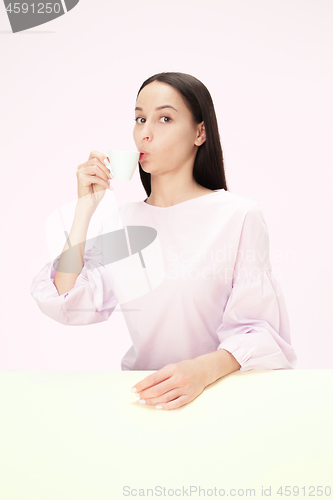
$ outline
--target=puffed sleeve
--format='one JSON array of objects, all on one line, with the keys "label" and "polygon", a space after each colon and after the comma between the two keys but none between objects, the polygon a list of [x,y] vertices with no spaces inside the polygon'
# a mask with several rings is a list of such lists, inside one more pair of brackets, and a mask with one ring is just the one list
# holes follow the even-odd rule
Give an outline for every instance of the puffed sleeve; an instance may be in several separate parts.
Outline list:
[{"label": "puffed sleeve", "polygon": [[73,221],[77,200],[71,202],[52,213],[46,220],[46,235],[50,254],[53,261],[48,262],[33,279],[30,292],[42,312],[57,322],[67,325],[85,325],[107,321],[118,304],[118,300],[113,292],[109,274],[105,266],[105,244],[103,239],[104,235],[122,227],[122,222],[119,211],[124,205],[118,208],[115,196],[107,189],[105,195],[90,221],[84,253],[84,265],[72,289],[60,296],[54,284],[54,278],[64,244],[64,227],[68,234]]},{"label": "puffed sleeve", "polygon": [[66,293],[59,296],[58,292],[53,282],[60,256],[53,262],[47,263],[34,278],[31,287],[31,295],[35,299],[40,310],[46,315],[58,322],[67,325],[84,325],[102,322],[108,320],[118,303],[117,299],[111,288],[108,277],[103,263],[102,252],[96,243],[84,253],[84,265],[81,272],[77,278],[73,288]]},{"label": "puffed sleeve", "polygon": [[224,311],[222,322],[217,331],[220,344],[217,349],[224,349],[231,353],[239,363],[241,371],[253,370],[292,369],[296,367],[297,358],[290,340],[290,325],[285,302],[280,285],[273,274],[269,258],[269,233],[260,206],[256,204],[251,206],[245,215],[235,265],[232,289]]}]

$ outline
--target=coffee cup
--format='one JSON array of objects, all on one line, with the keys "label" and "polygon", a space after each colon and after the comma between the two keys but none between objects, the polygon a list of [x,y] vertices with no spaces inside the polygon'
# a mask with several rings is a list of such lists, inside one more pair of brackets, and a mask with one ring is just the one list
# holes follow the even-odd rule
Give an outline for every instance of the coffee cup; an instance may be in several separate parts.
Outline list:
[{"label": "coffee cup", "polygon": [[109,167],[112,175],[115,180],[121,180],[130,181],[138,164],[140,152],[111,150],[106,155],[109,159],[110,163]]}]

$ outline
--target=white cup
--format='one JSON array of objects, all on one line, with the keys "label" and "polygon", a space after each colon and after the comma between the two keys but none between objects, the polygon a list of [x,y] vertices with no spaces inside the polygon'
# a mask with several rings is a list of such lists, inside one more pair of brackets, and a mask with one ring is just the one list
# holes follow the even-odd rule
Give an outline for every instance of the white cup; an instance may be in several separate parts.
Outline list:
[{"label": "white cup", "polygon": [[114,179],[119,180],[123,180],[130,181],[138,164],[138,161],[140,156],[140,152],[126,151],[122,151],[110,150],[107,155],[110,161],[109,167],[113,175]]}]

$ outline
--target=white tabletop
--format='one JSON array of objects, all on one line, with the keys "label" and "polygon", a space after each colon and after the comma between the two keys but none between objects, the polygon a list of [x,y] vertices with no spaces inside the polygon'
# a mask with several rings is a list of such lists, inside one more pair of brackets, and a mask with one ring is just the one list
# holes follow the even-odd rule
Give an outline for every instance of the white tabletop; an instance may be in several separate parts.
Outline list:
[{"label": "white tabletop", "polygon": [[116,500],[124,498],[176,498],[220,498],[229,496],[258,497],[269,496],[280,500],[288,496],[288,486],[292,498],[318,497],[333,498],[333,370],[272,370],[235,372],[215,382],[191,403],[178,409],[167,411],[139,404],[135,395],[130,392],[131,387],[153,371],[99,372],[42,372],[0,371],[0,500]]}]

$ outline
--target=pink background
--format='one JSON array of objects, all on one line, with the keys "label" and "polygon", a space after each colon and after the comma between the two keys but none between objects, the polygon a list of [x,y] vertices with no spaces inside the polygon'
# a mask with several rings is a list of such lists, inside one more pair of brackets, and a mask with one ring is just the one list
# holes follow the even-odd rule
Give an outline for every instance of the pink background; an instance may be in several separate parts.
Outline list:
[{"label": "pink background", "polygon": [[[76,168],[87,159],[91,150],[136,149],[132,136],[136,92],[145,79],[160,71],[178,71],[192,74],[201,80],[211,92],[218,118],[229,190],[256,200],[262,208],[270,232],[271,262],[284,294],[290,318],[292,342],[298,356],[298,369],[333,368],[332,283],[332,234],[333,143],[332,139],[333,93],[333,3],[329,0],[281,0],[277,2],[264,0],[201,1],[155,0],[116,2],[83,0],[69,13],[49,23],[12,35],[4,6],[0,5],[1,78],[0,82],[1,136],[1,285],[0,370],[119,370],[121,358],[132,344],[119,306],[107,322],[85,326],[63,326],[42,314],[30,294],[31,281],[49,259],[44,229],[45,219],[52,211],[77,198]],[[137,170],[131,182],[113,181],[117,202],[144,200],[145,194]]]}]

